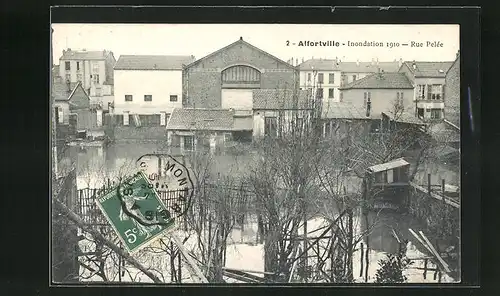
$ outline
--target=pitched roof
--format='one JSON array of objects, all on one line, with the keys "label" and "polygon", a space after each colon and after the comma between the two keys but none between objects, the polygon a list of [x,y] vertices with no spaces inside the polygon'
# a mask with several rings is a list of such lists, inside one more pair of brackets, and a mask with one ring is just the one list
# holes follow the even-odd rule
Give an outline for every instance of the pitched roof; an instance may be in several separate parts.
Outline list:
[{"label": "pitched roof", "polygon": [[353,104],[345,102],[330,102],[323,105],[323,111],[322,118],[329,119],[370,119],[371,117],[366,117],[366,111],[362,109],[355,107]]},{"label": "pitched roof", "polygon": [[177,55],[121,55],[116,63],[114,67],[115,70],[183,70],[183,65],[187,65],[195,60],[195,56]]},{"label": "pitched roof", "polygon": [[386,163],[380,164],[375,165],[368,168],[369,171],[372,172],[379,172],[384,171],[395,168],[403,166],[410,165],[404,158],[398,158]]},{"label": "pitched roof", "polygon": [[294,66],[280,59],[261,49],[245,41],[244,41],[242,37],[240,37],[240,39],[216,51],[211,53],[206,56],[199,59],[186,66],[186,68],[188,68],[197,64],[200,62],[213,56],[228,49],[233,46],[239,44],[245,45],[269,57],[284,64],[293,69],[297,69]]},{"label": "pitched roof", "polygon": [[442,143],[459,142],[461,137],[460,134],[460,130],[459,130],[447,123],[447,122],[444,121],[439,123],[433,124],[431,124],[429,130],[429,134],[437,141]]},{"label": "pitched roof", "polygon": [[106,59],[107,56],[113,52],[109,51],[105,51],[107,50],[99,51],[73,50],[67,49],[69,50],[63,50],[63,54],[60,60],[102,60]]},{"label": "pitched roof", "polygon": [[358,62],[344,62],[338,61],[334,59],[310,59],[297,66],[303,71],[313,70],[326,71],[338,71],[350,73],[374,73],[379,71],[390,72],[394,72],[398,71],[399,67],[399,62],[396,61],[392,62]]},{"label": "pitched roof", "polygon": [[377,73],[364,77],[361,79],[352,82],[338,89],[413,89],[413,86],[404,73],[389,73],[386,72],[382,73]]},{"label": "pitched roof", "polygon": [[[404,63],[415,76],[416,77],[445,77],[447,72],[454,62],[455,61],[447,62],[433,62],[417,61],[413,62],[409,61],[405,61]],[[415,64],[415,69],[413,68],[413,64]]]},{"label": "pitched roof", "polygon": [[80,82],[74,83],[70,83],[69,87],[69,89],[67,84],[60,79],[55,79],[53,83],[52,84],[52,97],[53,95],[55,101],[67,101],[69,100],[76,89],[77,85],[81,83]]},{"label": "pitched roof", "polygon": [[297,91],[298,99],[296,103],[294,101],[294,94],[293,90],[283,89],[257,89],[253,91],[253,109],[266,110],[289,109],[311,109],[312,104],[310,104],[310,91],[306,90],[301,90]]},{"label": "pitched roof", "polygon": [[393,114],[392,114],[389,112],[383,112],[381,113],[387,116],[392,120],[395,122],[403,123],[416,124],[421,125],[425,125],[425,122],[419,118],[410,113],[406,112],[404,112],[398,115],[397,118],[394,118]]},{"label": "pitched roof", "polygon": [[215,109],[207,109],[177,108],[173,110],[173,111],[166,127],[167,130],[190,130],[194,129],[199,130],[224,131],[229,131],[233,130],[234,124],[233,111],[229,110]]}]

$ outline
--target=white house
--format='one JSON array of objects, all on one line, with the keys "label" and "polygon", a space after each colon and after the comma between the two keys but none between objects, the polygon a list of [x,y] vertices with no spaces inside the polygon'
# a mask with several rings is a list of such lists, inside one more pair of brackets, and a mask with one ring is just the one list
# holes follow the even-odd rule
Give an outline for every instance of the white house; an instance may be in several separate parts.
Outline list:
[{"label": "white house", "polygon": [[323,99],[324,101],[339,102],[340,97],[338,88],[341,86],[341,71],[338,65],[338,60],[326,59],[311,59],[304,62],[299,65],[300,73],[300,88],[304,90],[310,89],[313,90],[313,95]]},{"label": "white house", "polygon": [[194,56],[122,55],[119,58],[114,68],[114,82],[115,86],[114,107],[114,113],[124,115],[124,123],[128,122],[129,115],[162,115],[161,122],[165,122],[168,114],[171,114],[174,108],[182,108],[182,100],[183,66],[191,63],[195,60]]}]

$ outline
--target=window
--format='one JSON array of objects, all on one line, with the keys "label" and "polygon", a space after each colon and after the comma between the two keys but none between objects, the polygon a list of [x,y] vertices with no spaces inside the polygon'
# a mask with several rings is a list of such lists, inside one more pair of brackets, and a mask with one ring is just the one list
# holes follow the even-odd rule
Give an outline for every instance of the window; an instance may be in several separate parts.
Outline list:
[{"label": "window", "polygon": [[95,75],[91,75],[92,78],[94,82],[95,83],[99,84],[100,83],[99,80],[99,75],[97,74],[93,74]]},{"label": "window", "polygon": [[92,65],[93,67],[93,71],[94,73],[98,73],[99,71],[99,66],[98,62],[94,62]]},{"label": "window", "polygon": [[230,133],[224,133],[224,142],[227,143],[232,141],[232,134]]},{"label": "window", "polygon": [[424,109],[422,108],[417,108],[417,116],[420,118],[424,118]]},{"label": "window", "polygon": [[418,85],[417,88],[418,93],[417,97],[420,99],[425,99],[425,85]]},{"label": "window", "polygon": [[144,101],[148,101],[148,102],[152,101],[152,95],[144,95]]},{"label": "window", "polygon": [[317,91],[317,98],[322,99],[323,97],[323,88],[318,88]]},{"label": "window", "polygon": [[68,71],[70,70],[70,63],[71,62],[67,61],[65,63],[65,70]]},{"label": "window", "polygon": [[133,96],[131,95],[125,95],[125,101],[127,102],[131,102],[133,100]]},{"label": "window", "polygon": [[403,103],[403,92],[397,92],[397,104],[402,105]]},{"label": "window", "polygon": [[442,85],[429,85],[428,88],[429,96],[428,94],[428,99],[433,100],[441,100],[442,98]]},{"label": "window", "polygon": [[178,98],[178,96],[176,95],[170,95],[170,101],[173,102],[177,102]]},{"label": "window", "polygon": [[66,77],[66,81],[71,81],[71,74],[66,74],[65,77]]},{"label": "window", "polygon": [[166,124],[166,112],[160,112],[160,124],[161,126],[165,126]]},{"label": "window", "polygon": [[364,107],[366,108],[368,103],[371,102],[371,92],[364,92]]},{"label": "window", "polygon": [[330,98],[334,98],[334,90],[335,89],[331,88],[328,90],[329,94],[328,97]]},{"label": "window", "polygon": [[357,77],[356,75],[353,75],[352,78],[353,81],[356,81]]},{"label": "window", "polygon": [[80,63],[78,60],[76,63],[77,69],[78,72],[80,69]]},{"label": "window", "polygon": [[324,75],[323,73],[319,73],[318,76],[318,83],[323,84],[324,82]]},{"label": "window", "polygon": [[441,119],[441,117],[442,109],[431,109],[431,119]]},{"label": "window", "polygon": [[329,76],[329,82],[330,84],[334,84],[334,73],[330,73]]},{"label": "window", "polygon": [[311,81],[311,73],[307,73],[307,81]]},{"label": "window", "polygon": [[275,117],[265,117],[265,126],[264,128],[265,136],[276,136],[277,134],[277,118]]},{"label": "window", "polygon": [[190,151],[194,150],[194,137],[192,136],[184,136],[184,149],[186,150],[190,150]]},{"label": "window", "polygon": [[83,75],[81,74],[77,74],[77,81],[81,81],[79,82],[83,81]]},{"label": "window", "polygon": [[124,111],[123,116],[123,122],[124,126],[128,126],[129,124],[129,111]]},{"label": "window", "polygon": [[343,94],[341,91],[340,96],[340,100],[342,103],[343,99]]}]

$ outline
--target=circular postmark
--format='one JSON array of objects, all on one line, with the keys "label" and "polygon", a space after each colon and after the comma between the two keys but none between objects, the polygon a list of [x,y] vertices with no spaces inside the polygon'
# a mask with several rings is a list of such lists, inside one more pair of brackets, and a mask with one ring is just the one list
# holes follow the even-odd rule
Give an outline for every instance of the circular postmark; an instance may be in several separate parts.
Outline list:
[{"label": "circular postmark", "polygon": [[171,156],[166,154],[147,154],[140,157],[136,162],[138,170],[145,175],[148,182],[148,186],[154,190],[158,195],[163,203],[172,214],[173,218],[179,217],[185,214],[189,208],[194,191],[194,187],[189,170],[186,166]]}]

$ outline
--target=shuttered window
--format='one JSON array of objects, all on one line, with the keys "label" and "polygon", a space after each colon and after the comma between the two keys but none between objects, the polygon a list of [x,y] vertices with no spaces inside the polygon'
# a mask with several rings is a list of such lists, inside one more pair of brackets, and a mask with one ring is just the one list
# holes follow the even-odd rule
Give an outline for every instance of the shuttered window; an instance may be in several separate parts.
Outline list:
[{"label": "shuttered window", "polygon": [[123,124],[126,126],[130,125],[129,124],[129,112],[127,111],[126,110],[123,114]]}]

